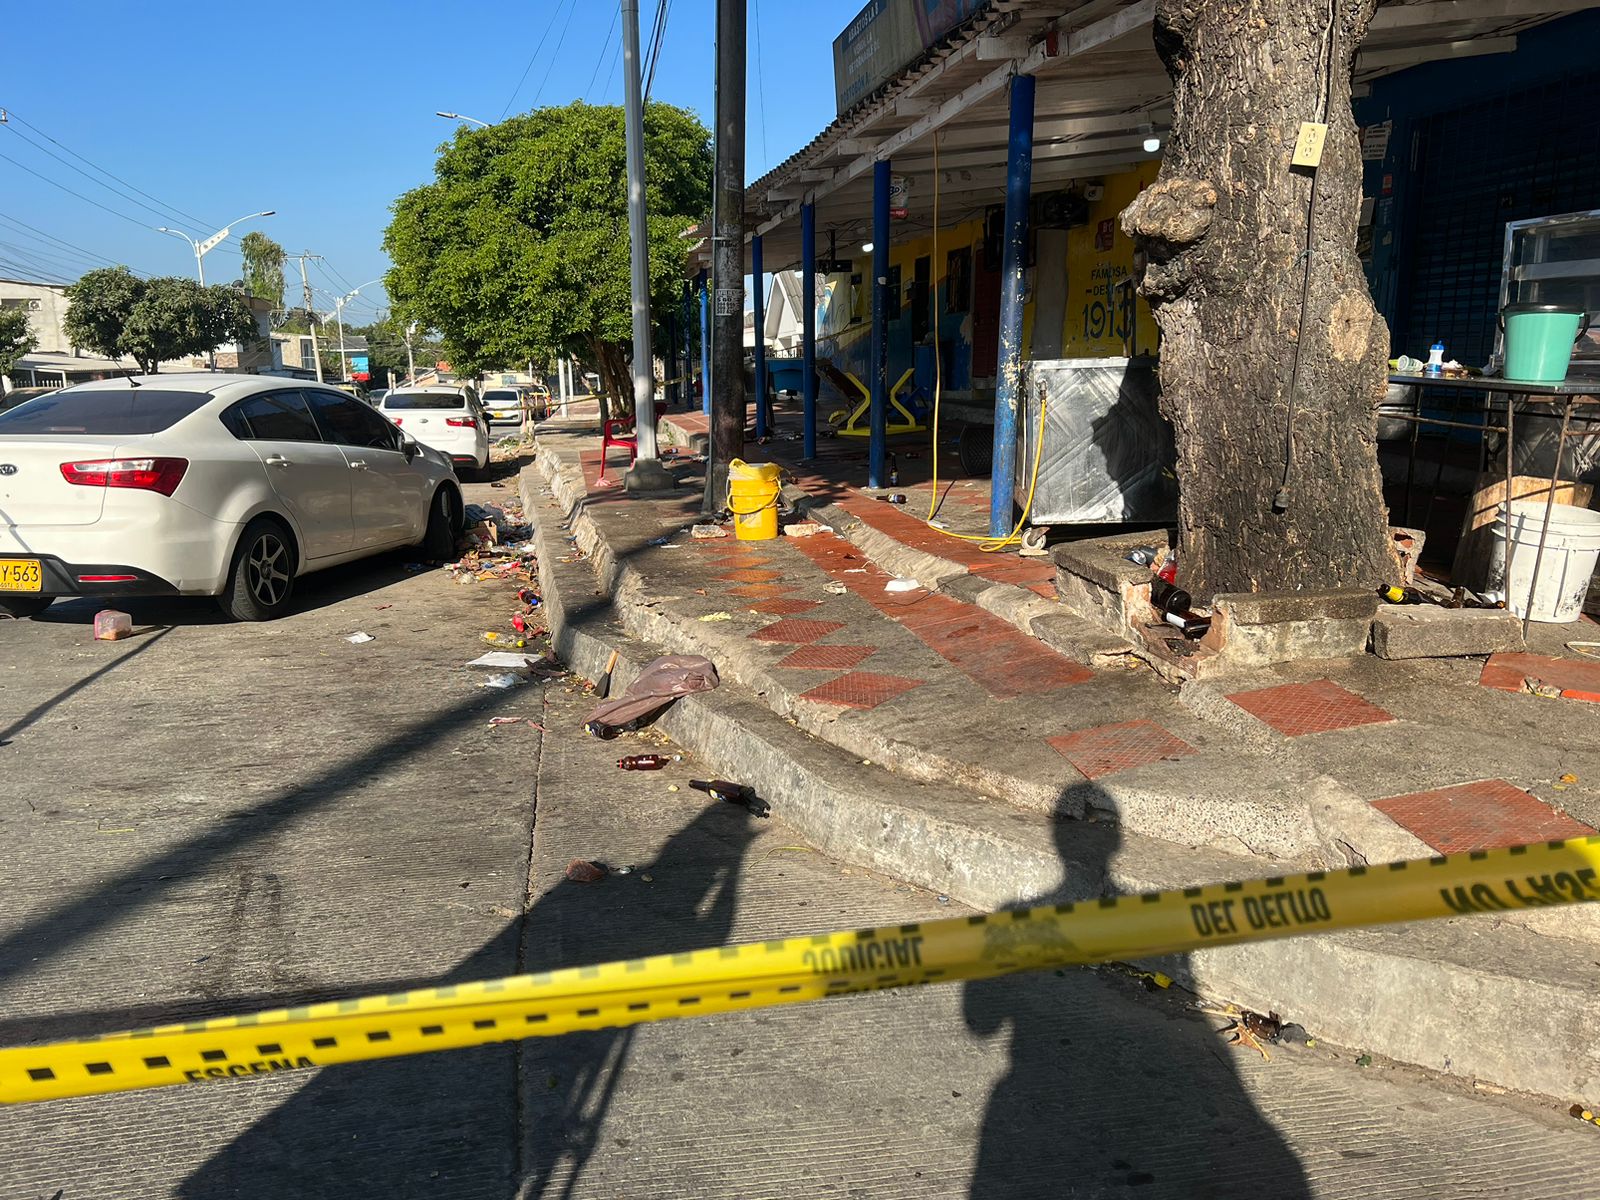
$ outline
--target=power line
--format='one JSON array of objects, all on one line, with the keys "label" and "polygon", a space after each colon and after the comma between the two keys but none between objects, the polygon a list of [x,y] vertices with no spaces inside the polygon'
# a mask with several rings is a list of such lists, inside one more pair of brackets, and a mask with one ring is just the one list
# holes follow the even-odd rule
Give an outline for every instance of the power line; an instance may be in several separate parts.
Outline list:
[{"label": "power line", "polygon": [[670,14],[670,0],[658,0],[656,20],[652,32],[652,40],[643,83],[643,101],[648,103],[655,73],[659,62],[664,42],[664,37],[667,21]]},{"label": "power line", "polygon": [[59,162],[96,185],[154,215],[159,219],[181,225],[191,224],[186,220],[180,220],[174,216],[175,210],[153,207],[124,192],[113,187],[32,139],[8,122],[4,126],[36,149]]},{"label": "power line", "polygon": [[622,55],[622,47],[620,38],[613,58],[611,68],[609,69],[606,84],[602,94],[602,98],[609,93],[611,82],[615,75],[618,62],[619,62]]},{"label": "power line", "polygon": [[586,99],[591,95],[601,66],[604,62],[611,45],[611,39],[616,28],[620,14],[620,4],[613,9],[612,20],[601,46],[591,78],[584,94]]},{"label": "power line", "polygon": [[572,16],[576,6],[576,0],[572,0],[568,8],[566,17],[562,25],[561,31],[549,62],[534,97],[531,108],[536,108],[553,70],[555,64],[559,59],[560,50],[571,22]]},{"label": "power line", "polygon": [[[4,213],[0,213],[0,220],[67,249],[75,251],[84,256],[86,260],[98,264],[114,264],[117,260],[96,253],[78,245],[57,237]],[[135,271],[134,274],[147,275],[149,272]]]},{"label": "power line", "polygon": [[763,160],[763,168],[771,161],[767,146],[765,111],[763,59],[761,35],[761,14],[759,0],[753,0],[756,49],[757,95]]}]

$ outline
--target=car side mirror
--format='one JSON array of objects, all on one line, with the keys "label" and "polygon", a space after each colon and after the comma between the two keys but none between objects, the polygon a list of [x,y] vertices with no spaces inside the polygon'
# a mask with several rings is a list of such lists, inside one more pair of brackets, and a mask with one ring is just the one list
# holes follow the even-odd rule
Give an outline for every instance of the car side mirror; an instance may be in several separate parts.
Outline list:
[{"label": "car side mirror", "polygon": [[419,450],[418,445],[414,439],[407,435],[402,435],[402,451],[408,463],[412,462],[417,457]]}]

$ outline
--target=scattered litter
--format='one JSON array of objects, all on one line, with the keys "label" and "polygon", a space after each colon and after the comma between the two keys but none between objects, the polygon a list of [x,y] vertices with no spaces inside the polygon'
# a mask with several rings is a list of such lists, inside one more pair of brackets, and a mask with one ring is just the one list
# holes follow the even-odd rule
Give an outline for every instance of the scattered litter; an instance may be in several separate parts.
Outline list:
[{"label": "scattered litter", "polygon": [[622,866],[614,869],[613,873],[619,875],[627,875],[632,874],[635,868],[631,866]]},{"label": "scattered litter", "polygon": [[345,641],[352,644],[364,644],[376,640],[375,636],[363,631],[358,631],[345,637]]},{"label": "scattered litter", "polygon": [[129,614],[116,610],[108,609],[99,612],[95,615],[93,625],[93,635],[95,640],[119,640],[130,635],[132,631],[132,623]]},{"label": "scattered litter", "polygon": [[731,613],[724,611],[719,611],[699,616],[699,621],[707,623],[715,622],[728,621],[732,619]]},{"label": "scattered litter", "polygon": [[642,881],[649,883],[653,882],[653,876],[648,873],[643,873],[641,876]]},{"label": "scattered litter", "polygon": [[915,579],[903,578],[892,578],[885,585],[885,592],[902,593],[918,590],[920,586]]},{"label": "scattered litter", "polygon": [[513,673],[502,673],[489,676],[480,684],[480,687],[501,690],[509,690],[519,686],[526,681],[524,677]]},{"label": "scattered litter", "polygon": [[1364,1053],[1354,1060],[1356,1066],[1365,1068],[1373,1066],[1373,1058],[1371,1054]]},{"label": "scattered litter", "polygon": [[842,582],[835,580],[828,582],[824,587],[825,592],[836,595],[840,595],[845,594],[848,590]]},{"label": "scattered litter", "polygon": [[603,880],[609,872],[607,867],[603,863],[593,862],[574,858],[569,864],[564,873],[567,880],[579,883],[594,883]]},{"label": "scattered litter", "polygon": [[651,753],[624,756],[618,760],[617,767],[622,770],[635,771],[648,771],[659,770],[673,762],[682,761],[682,754],[667,755]]},{"label": "scattered litter", "polygon": [[787,537],[807,537],[823,532],[832,532],[831,527],[815,522],[798,522],[782,527],[782,533]]},{"label": "scattered litter", "polygon": [[680,791],[679,785],[675,784],[669,784],[667,788],[668,792],[676,792]]},{"label": "scattered litter", "polygon": [[727,530],[720,526],[711,524],[696,524],[691,529],[691,537],[697,539],[705,539],[726,538],[728,534]]},{"label": "scattered litter", "polygon": [[510,619],[513,628],[519,635],[523,635],[527,633],[528,627],[526,619],[524,615],[520,613],[514,613]]},{"label": "scattered litter", "polygon": [[950,527],[945,522],[935,519],[930,519],[927,523],[931,526],[942,530],[946,530]]},{"label": "scattered litter", "polygon": [[723,780],[689,780],[689,787],[703,792],[715,799],[741,806],[758,818],[768,817],[770,811],[770,804],[758,796],[754,789],[747,786]]},{"label": "scattered litter", "polygon": [[375,606],[375,611],[382,611],[393,607],[393,603],[386,603]]},{"label": "scattered litter", "polygon": [[1542,698],[1560,698],[1562,691],[1560,687],[1546,683],[1530,676],[1524,679],[1524,689],[1529,693]]},{"label": "scattered litter", "polygon": [[663,546],[668,545],[671,541],[671,535],[667,535],[650,540],[648,544],[652,546]]},{"label": "scattered litter", "polygon": [[416,573],[421,572],[427,569],[426,564],[416,563],[407,563],[402,565],[402,569],[410,573]]},{"label": "scattered litter", "polygon": [[[1225,1010],[1198,1008],[1199,1012],[1228,1019],[1229,1023],[1218,1032],[1231,1035],[1227,1044],[1240,1046],[1260,1052],[1264,1061],[1270,1061],[1270,1055],[1263,1043],[1277,1043],[1286,1026],[1275,1011],[1264,1015],[1248,1010],[1238,1009],[1230,1004]],[[1303,1038],[1304,1032],[1299,1026],[1294,1026]]]},{"label": "scattered litter", "polygon": [[595,683],[595,693],[601,700],[608,699],[614,670],[620,655],[620,650],[613,649],[610,653],[601,676]]},{"label": "scattered litter", "polygon": [[490,718],[488,725],[492,728],[507,725],[524,724],[540,732],[547,732],[544,726],[531,718],[516,716],[502,716]]},{"label": "scattered litter", "polygon": [[942,905],[948,905],[951,901],[950,897],[945,894],[939,894],[936,898],[937,902]]},{"label": "scattered litter", "polygon": [[1563,773],[1554,786],[1554,790],[1560,791],[1565,789],[1570,786],[1579,782],[1578,776],[1571,773]]},{"label": "scattered litter", "polygon": [[867,573],[867,568],[846,568],[842,573],[849,573],[853,574],[858,573]]},{"label": "scattered litter", "polygon": [[1135,977],[1143,981],[1152,989],[1159,989],[1163,990],[1171,988],[1173,984],[1172,978],[1158,971],[1147,972],[1137,971],[1133,973]]},{"label": "scattered litter", "polygon": [[1580,1104],[1573,1104],[1569,1110],[1569,1114],[1573,1117],[1592,1124],[1600,1125],[1600,1118],[1597,1118],[1594,1112]]},{"label": "scattered litter", "polygon": [[1582,656],[1594,659],[1600,659],[1600,653],[1596,652],[1600,649],[1600,641],[1578,640],[1565,643],[1567,649]]},{"label": "scattered litter", "polygon": [[486,631],[482,636],[483,641],[494,645],[507,646],[519,649],[525,647],[526,643],[522,637],[495,631]]},{"label": "scattered litter", "polygon": [[589,714],[584,723],[586,729],[607,741],[624,727],[636,721],[644,723],[681,696],[714,689],[719,686],[720,680],[716,667],[708,658],[692,655],[664,655],[647,664],[619,698],[602,703]]}]

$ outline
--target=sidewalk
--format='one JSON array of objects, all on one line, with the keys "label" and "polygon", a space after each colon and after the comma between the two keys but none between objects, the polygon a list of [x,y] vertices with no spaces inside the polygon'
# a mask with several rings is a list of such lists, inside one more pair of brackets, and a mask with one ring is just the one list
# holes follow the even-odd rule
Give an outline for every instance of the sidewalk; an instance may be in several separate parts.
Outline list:
[{"label": "sidewalk", "polygon": [[[1481,661],[1307,663],[1174,690],[1141,666],[1090,667],[958,595],[972,571],[941,557],[941,591],[886,591],[893,575],[872,559],[921,552],[897,541],[882,555],[859,546],[912,519],[834,479],[828,502],[860,517],[861,528],[757,544],[688,538],[701,502],[692,477],[682,498],[640,501],[595,486],[594,442],[580,427],[549,425],[540,433],[540,478],[523,477],[529,510],[567,517],[587,556],[572,583],[546,578],[546,593],[577,597],[618,635],[668,651],[706,653],[749,706],[715,734],[725,740],[760,707],[814,739],[787,758],[829,750],[919,784],[936,813],[883,814],[879,832],[837,795],[815,812],[819,838],[850,826],[857,855],[899,876],[985,907],[1051,888],[1063,865],[1037,841],[1064,820],[1086,847],[1109,835],[1113,851],[1078,863],[1078,884],[1093,894],[1371,862],[1586,833],[1600,820],[1600,709],[1478,686]],[[1594,997],[1587,970],[1600,936],[1593,911],[1568,909],[1201,954],[1189,963],[1195,978],[1228,994],[1357,1025],[1326,1034],[1364,1045],[1391,1035],[1385,1054],[1560,1095],[1600,1075],[1600,1055],[1577,1032]],[[1548,1056],[1492,1049],[1497,1022],[1532,1013]],[[729,764],[765,771],[781,785],[803,783],[802,764],[724,743]],[[1410,989],[1434,973],[1441,1016],[1421,1035]],[[1002,580],[987,586],[1027,592],[1029,603],[1052,607],[1042,594]],[[1366,976],[1371,995],[1352,1007],[1351,979]],[[1001,555],[1019,576],[1032,562]]]}]

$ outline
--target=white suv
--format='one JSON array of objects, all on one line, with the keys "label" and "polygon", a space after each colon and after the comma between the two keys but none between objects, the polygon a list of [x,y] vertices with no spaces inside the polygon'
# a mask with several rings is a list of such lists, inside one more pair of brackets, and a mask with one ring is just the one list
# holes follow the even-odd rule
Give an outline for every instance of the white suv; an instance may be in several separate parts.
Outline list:
[{"label": "white suv", "polygon": [[435,385],[395,388],[384,395],[377,410],[420,443],[440,451],[459,467],[469,466],[481,471],[489,465],[489,420],[472,386]]}]

